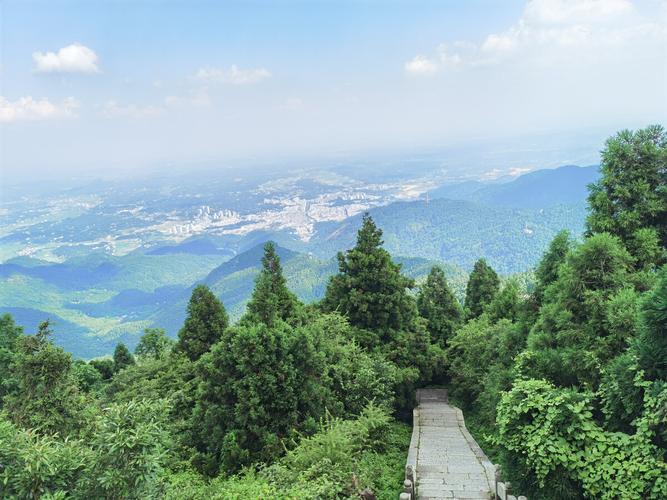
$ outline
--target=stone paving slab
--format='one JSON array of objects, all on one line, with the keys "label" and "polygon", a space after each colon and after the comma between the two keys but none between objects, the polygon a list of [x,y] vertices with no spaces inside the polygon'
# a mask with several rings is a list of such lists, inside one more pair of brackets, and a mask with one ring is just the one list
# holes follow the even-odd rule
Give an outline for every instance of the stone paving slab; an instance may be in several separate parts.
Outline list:
[{"label": "stone paving slab", "polygon": [[418,447],[416,455],[416,476],[417,498],[421,500],[451,499],[472,500],[488,500],[491,496],[493,480],[493,467],[481,449],[466,429],[461,410],[448,404],[446,389],[423,389],[418,391],[417,398],[418,402],[419,434]]}]

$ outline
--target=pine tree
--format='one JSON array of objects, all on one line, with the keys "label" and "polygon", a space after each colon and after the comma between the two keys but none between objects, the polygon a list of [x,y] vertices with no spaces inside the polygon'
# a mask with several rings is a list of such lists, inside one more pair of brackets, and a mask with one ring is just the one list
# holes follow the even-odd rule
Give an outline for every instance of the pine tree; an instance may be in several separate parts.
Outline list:
[{"label": "pine tree", "polygon": [[195,361],[211,348],[215,343],[219,341],[228,325],[228,317],[223,305],[206,285],[200,284],[194,288],[187,308],[187,316],[183,326],[178,333],[178,341],[175,348],[176,351],[184,353],[190,360]]},{"label": "pine tree", "polygon": [[502,319],[506,319],[513,322],[517,320],[519,316],[521,303],[520,302],[518,283],[514,280],[510,280],[494,297],[486,310],[492,322],[496,322]]},{"label": "pine tree", "polygon": [[640,365],[649,380],[662,380],[667,381],[667,266],[663,266],[659,274],[658,282],[653,290],[648,295],[641,306],[641,332],[637,344]]},{"label": "pine tree", "polygon": [[499,288],[499,278],[495,271],[486,263],[485,259],[481,258],[475,264],[472,272],[470,275],[466,290],[465,305],[464,307],[467,320],[479,317],[484,311],[485,307],[492,301]]},{"label": "pine tree", "polygon": [[365,214],[362,221],[362,226],[358,233],[356,245],[345,254],[338,253],[339,273],[332,277],[328,285],[322,307],[327,311],[338,311],[347,316],[352,325],[364,329],[383,332],[394,330],[409,329],[417,316],[416,304],[413,298],[407,294],[407,289],[414,287],[414,281],[402,275],[400,265],[393,262],[390,255],[382,246],[382,233],[369,215]]},{"label": "pine tree", "polygon": [[298,307],[298,299],[287,287],[280,260],[274,242],[267,242],[264,247],[264,255],[262,259],[262,269],[256,280],[254,289],[250,300],[247,306],[247,311],[243,323],[261,322],[271,327],[277,320],[288,321],[294,318]]},{"label": "pine tree", "polygon": [[608,139],[601,154],[601,178],[590,187],[589,203],[590,211],[587,221],[589,234],[607,232],[619,237],[631,254],[637,259],[636,264],[637,269],[648,268],[665,261],[667,242],[667,151],[667,133],[660,125],[654,125],[635,132],[625,130]]},{"label": "pine tree", "polygon": [[125,345],[122,342],[117,344],[113,355],[114,367],[115,373],[127,367],[135,364],[135,360],[133,356]]},{"label": "pine tree", "polygon": [[564,263],[571,248],[571,242],[568,230],[562,230],[554,237],[536,269],[535,273],[536,281],[536,287],[533,296],[538,306],[542,303],[546,288],[558,278],[558,271],[560,266]]},{"label": "pine tree", "polygon": [[2,406],[2,399],[5,394],[13,391],[16,387],[17,382],[12,373],[10,367],[16,357],[17,349],[19,340],[23,337],[23,330],[20,326],[16,325],[12,317],[8,314],[5,314],[0,317],[0,409]]},{"label": "pine tree", "polygon": [[425,284],[421,289],[417,299],[417,304],[420,315],[427,320],[428,328],[432,340],[440,344],[444,348],[456,329],[462,323],[463,312],[461,306],[449,287],[443,270],[435,265],[431,270]]}]

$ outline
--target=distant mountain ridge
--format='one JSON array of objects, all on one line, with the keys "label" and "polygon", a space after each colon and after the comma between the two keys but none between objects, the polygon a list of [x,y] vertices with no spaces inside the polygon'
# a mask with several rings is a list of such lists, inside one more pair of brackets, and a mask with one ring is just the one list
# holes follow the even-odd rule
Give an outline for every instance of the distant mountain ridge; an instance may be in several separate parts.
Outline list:
[{"label": "distant mountain ridge", "polygon": [[596,181],[599,177],[599,166],[582,167],[569,165],[557,168],[538,170],[521,175],[511,182],[496,184],[489,184],[476,181],[469,181],[458,184],[446,185],[434,190],[429,193],[430,198],[444,198],[478,202],[486,205],[519,208],[545,208],[560,204],[572,204],[585,202],[588,194],[588,185]]}]

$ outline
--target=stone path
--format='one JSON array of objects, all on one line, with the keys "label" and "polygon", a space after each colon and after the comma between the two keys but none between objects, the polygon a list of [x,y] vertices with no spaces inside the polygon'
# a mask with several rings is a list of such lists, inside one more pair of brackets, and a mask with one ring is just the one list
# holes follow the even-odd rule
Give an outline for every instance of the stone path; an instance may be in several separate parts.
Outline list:
[{"label": "stone path", "polygon": [[450,499],[489,499],[493,488],[495,469],[468,431],[465,426],[462,413],[459,409],[448,404],[447,394],[445,389],[423,389],[418,391],[417,396],[419,405],[415,414],[415,427],[419,426],[416,456],[416,497],[421,500]]}]

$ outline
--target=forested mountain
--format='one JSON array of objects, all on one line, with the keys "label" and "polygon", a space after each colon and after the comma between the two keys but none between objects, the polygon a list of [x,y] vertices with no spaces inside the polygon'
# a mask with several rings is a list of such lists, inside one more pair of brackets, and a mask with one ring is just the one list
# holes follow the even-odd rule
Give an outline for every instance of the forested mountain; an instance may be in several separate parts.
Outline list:
[{"label": "forested mountain", "polygon": [[554,169],[540,170],[524,174],[509,182],[491,184],[487,184],[477,181],[470,181],[457,184],[446,185],[430,192],[431,198],[444,198],[479,202],[486,205],[519,208],[545,208],[563,204],[583,204],[588,194],[588,185],[596,181],[599,177],[599,166],[584,167],[574,166],[564,166]]},{"label": "forested mountain", "polygon": [[[517,209],[499,206],[489,207],[475,202],[437,199],[428,201],[395,203],[371,210],[370,214],[383,227],[385,244],[388,250],[396,255],[408,255],[454,263],[469,270],[478,258],[484,257],[503,274],[522,272],[534,266],[551,239],[562,229],[569,229],[575,236],[583,233],[586,210],[584,202],[571,205],[559,205],[543,209]],[[319,225],[310,245],[318,255],[326,255],[352,244],[361,222],[361,216],[357,216],[339,223],[328,223]]]},{"label": "forested mountain", "polygon": [[[566,230],[556,233],[534,270],[535,288],[525,291],[515,278],[503,280],[487,259],[476,259],[467,281],[462,305],[457,297],[459,270],[440,268],[418,258],[398,262],[385,247],[384,231],[371,214],[363,214],[353,243],[330,262],[265,243],[214,267],[185,293],[176,341],[161,328],[146,328],[134,349],[116,342],[112,358],[81,361],[54,344],[52,326],[46,320],[34,331],[26,331],[8,314],[0,317],[0,495],[4,498],[154,498],[177,499],[293,498],[321,499],[356,498],[395,499],[402,485],[416,388],[445,384],[453,402],[462,407],[473,433],[516,491],[537,499],[667,499],[667,200],[667,132],[659,125],[636,131],[623,131],[608,139],[602,152],[600,178],[590,187],[585,237],[578,241]],[[231,301],[249,295],[249,301],[234,319],[218,296],[228,294]],[[306,305],[295,291],[324,294],[322,300]],[[122,302],[142,301],[146,296],[126,294]],[[429,274],[418,286],[412,276]]]}]

